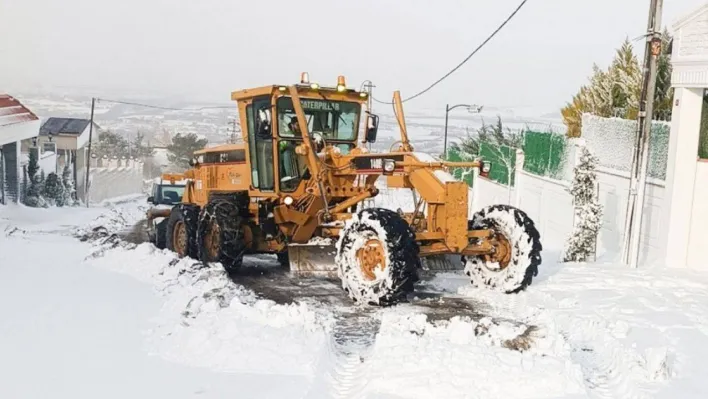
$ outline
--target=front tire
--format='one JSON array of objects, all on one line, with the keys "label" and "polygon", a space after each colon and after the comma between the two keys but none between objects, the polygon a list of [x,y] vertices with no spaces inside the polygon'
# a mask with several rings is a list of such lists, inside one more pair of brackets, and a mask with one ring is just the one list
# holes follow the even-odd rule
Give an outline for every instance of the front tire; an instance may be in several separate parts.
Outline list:
[{"label": "front tire", "polygon": [[198,253],[196,237],[196,233],[198,214],[198,207],[192,205],[182,204],[178,204],[172,208],[171,212],[166,225],[166,247],[171,251],[177,253],[180,258],[189,257],[196,259],[198,258]]},{"label": "front tire", "polygon": [[375,208],[360,211],[354,215],[343,230],[337,243],[335,261],[342,286],[352,300],[359,303],[366,303],[372,305],[386,306],[401,302],[414,288],[414,284],[418,279],[417,271],[420,267],[419,248],[413,232],[405,220],[395,212],[385,209]]},{"label": "front tire", "polygon": [[463,260],[465,271],[474,287],[492,289],[509,294],[521,292],[532,282],[532,278],[538,274],[538,267],[541,262],[541,250],[540,235],[531,219],[522,211],[514,207],[506,205],[493,205],[483,209],[474,215],[469,224],[469,229],[491,229],[496,231],[498,249],[495,254],[470,256]]},{"label": "front tire", "polygon": [[246,249],[242,227],[243,220],[238,205],[228,200],[213,200],[206,205],[201,214],[198,231],[199,253],[200,258],[204,263],[220,262],[228,273],[234,272],[241,267]]}]

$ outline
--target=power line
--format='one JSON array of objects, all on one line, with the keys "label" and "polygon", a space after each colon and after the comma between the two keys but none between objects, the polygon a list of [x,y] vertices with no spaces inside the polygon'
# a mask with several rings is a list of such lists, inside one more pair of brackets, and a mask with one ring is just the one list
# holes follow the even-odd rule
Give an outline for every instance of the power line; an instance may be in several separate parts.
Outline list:
[{"label": "power line", "polygon": [[[461,67],[489,42],[518,12],[527,2],[529,0],[522,0],[515,10],[506,18],[506,20],[471,53],[460,63],[440,78],[426,88],[412,96],[411,96],[401,101],[404,102],[414,99],[424,94],[440,83]],[[392,102],[381,101],[375,98],[374,101],[383,104],[392,104]]]},{"label": "power line", "polygon": [[209,109],[235,109],[235,106],[209,106],[197,108],[180,108],[168,107],[146,104],[126,101],[106,99],[104,98],[96,98],[97,101],[109,102],[114,103],[128,105],[139,106],[149,108],[165,110],[182,111],[197,111]]}]

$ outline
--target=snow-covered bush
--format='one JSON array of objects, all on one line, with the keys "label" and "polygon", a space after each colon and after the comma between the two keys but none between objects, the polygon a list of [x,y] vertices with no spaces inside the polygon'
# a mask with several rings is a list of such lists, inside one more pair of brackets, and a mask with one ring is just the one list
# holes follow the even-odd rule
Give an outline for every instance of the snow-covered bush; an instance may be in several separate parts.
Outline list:
[{"label": "snow-covered bush", "polygon": [[597,236],[602,224],[602,208],[596,196],[596,183],[597,179],[595,171],[598,160],[587,148],[583,147],[578,165],[574,169],[574,175],[570,191],[573,198],[575,213],[575,225],[572,233],[565,245],[563,258],[564,262],[574,261],[581,262],[588,260],[595,252]]},{"label": "snow-covered bush", "polygon": [[25,201],[25,205],[32,207],[48,207],[47,201],[44,198],[42,194],[42,185],[41,176],[35,175],[31,180],[26,196]]},{"label": "snow-covered bush", "polygon": [[54,206],[60,206],[60,207],[64,205],[64,188],[63,183],[59,177],[56,173],[52,172],[47,175],[46,180],[44,184],[43,191],[43,196],[49,205]]},{"label": "snow-covered bush", "polygon": [[75,184],[71,170],[68,164],[64,168],[62,174],[62,183],[64,188],[63,193],[63,198],[62,202],[64,206],[72,206],[76,205],[75,194]]}]

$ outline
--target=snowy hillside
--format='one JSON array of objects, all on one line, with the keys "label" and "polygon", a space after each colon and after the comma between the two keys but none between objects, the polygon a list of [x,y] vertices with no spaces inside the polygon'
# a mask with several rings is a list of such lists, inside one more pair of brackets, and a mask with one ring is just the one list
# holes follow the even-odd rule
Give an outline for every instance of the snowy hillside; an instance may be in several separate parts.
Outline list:
[{"label": "snowy hillside", "polygon": [[294,282],[278,271],[273,258],[265,256],[247,258],[248,272],[235,281],[229,280],[218,265],[206,266],[141,242],[133,226],[143,217],[145,198],[93,208],[42,209],[0,205],[0,315],[0,375],[4,376],[0,389],[2,398],[123,398],[127,397],[282,398],[573,398],[588,397],[629,398],[647,397],[702,398],[708,327],[708,276],[670,269],[629,270],[617,265],[559,265],[557,249],[545,249],[539,275],[526,292],[509,297],[471,288],[465,276],[448,273],[420,283],[417,300],[387,309],[352,307],[336,283],[309,279]]}]

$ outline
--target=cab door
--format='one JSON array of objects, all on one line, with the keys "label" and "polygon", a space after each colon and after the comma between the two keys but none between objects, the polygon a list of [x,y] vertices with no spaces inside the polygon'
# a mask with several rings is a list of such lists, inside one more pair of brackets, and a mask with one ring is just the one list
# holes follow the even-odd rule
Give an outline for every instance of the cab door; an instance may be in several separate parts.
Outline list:
[{"label": "cab door", "polygon": [[253,102],[246,106],[246,111],[248,126],[248,140],[249,154],[251,166],[251,183],[254,188],[263,191],[275,191],[275,186],[273,146],[272,106],[270,96],[263,96],[254,98]]}]

